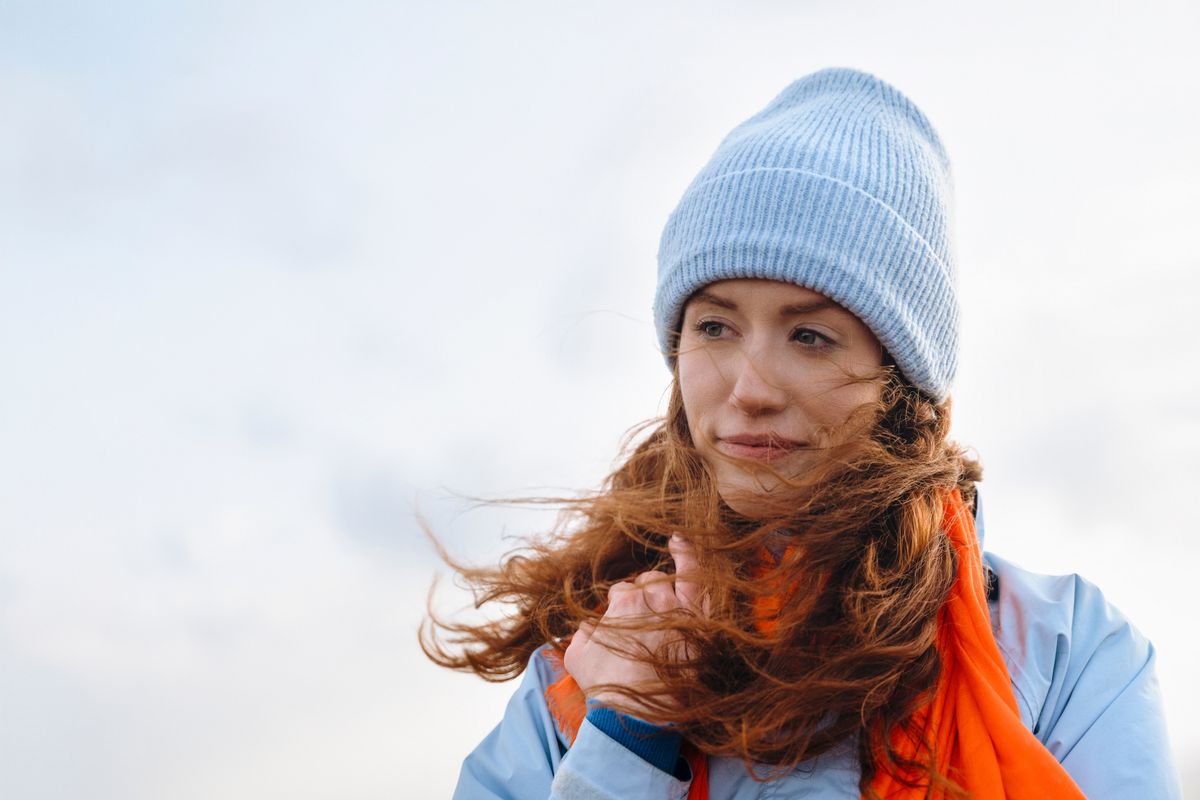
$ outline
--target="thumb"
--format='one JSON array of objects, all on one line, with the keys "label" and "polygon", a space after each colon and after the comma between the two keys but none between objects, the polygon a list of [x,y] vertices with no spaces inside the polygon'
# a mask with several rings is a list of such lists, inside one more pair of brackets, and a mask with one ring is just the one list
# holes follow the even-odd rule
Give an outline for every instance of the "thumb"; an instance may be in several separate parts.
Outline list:
[{"label": "thumb", "polygon": [[700,574],[699,565],[694,546],[677,534],[673,534],[669,541],[668,546],[675,565],[675,593],[683,606],[693,611],[707,615],[707,603],[702,604],[703,589],[698,580]]},{"label": "thumb", "polygon": [[585,620],[580,625],[578,629],[572,638],[572,643],[577,641],[581,646],[587,644],[598,625],[593,621],[589,620]]}]

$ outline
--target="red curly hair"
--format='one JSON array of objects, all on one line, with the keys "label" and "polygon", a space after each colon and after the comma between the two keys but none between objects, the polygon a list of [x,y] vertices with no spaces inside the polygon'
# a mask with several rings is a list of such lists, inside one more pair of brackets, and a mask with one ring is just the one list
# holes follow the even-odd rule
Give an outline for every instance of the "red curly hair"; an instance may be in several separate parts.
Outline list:
[{"label": "red curly hair", "polygon": [[[653,665],[664,685],[660,694],[636,698],[661,723],[677,726],[700,751],[788,769],[848,741],[857,742],[863,796],[875,797],[869,783],[880,768],[940,791],[956,787],[930,765],[906,762],[892,747],[886,732],[907,723],[935,688],[941,665],[936,645],[937,615],[956,577],[956,556],[941,527],[943,492],[957,488],[971,508],[981,471],[977,462],[949,440],[949,403],[935,404],[885,366],[879,403],[860,411],[869,431],[854,441],[829,445],[819,467],[771,492],[764,511],[753,520],[738,516],[720,500],[712,473],[693,445],[677,381],[673,386],[666,418],[636,428],[626,455],[598,492],[579,498],[553,500],[566,510],[559,527],[506,556],[498,566],[473,567],[446,560],[475,592],[476,607],[503,603],[512,610],[500,619],[475,624],[442,619],[431,611],[420,635],[422,649],[435,663],[497,681],[518,677],[534,650],[546,643],[561,651],[582,622],[602,617],[609,586],[651,569],[670,570],[668,538],[676,531],[696,547],[711,610],[707,616],[680,615],[637,622],[641,628],[671,628],[685,638],[692,658],[683,664],[669,654],[638,650],[629,654]],[[771,604],[772,624],[764,626],[759,619],[764,602]]]}]

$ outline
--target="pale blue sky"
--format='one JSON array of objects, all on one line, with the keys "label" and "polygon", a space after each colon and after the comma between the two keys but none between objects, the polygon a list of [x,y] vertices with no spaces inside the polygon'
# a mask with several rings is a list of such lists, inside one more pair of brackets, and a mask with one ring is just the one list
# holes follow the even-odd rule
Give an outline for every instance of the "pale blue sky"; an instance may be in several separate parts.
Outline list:
[{"label": "pale blue sky", "polygon": [[658,234],[674,202],[724,134],[798,76],[829,64],[870,69],[909,93],[940,128],[955,166],[964,327],[955,434],[985,461],[989,547],[1031,569],[1088,576],[1156,642],[1180,768],[1200,762],[1200,647],[1191,635],[1198,526],[1189,502],[1199,478],[1195,218],[1200,209],[1199,12],[1194,3],[716,2],[606,3],[0,2],[0,368],[0,684],[0,796],[18,798],[378,798],[447,796],[462,757],[496,720],[511,689],[433,669],[415,648],[415,631],[436,562],[414,519],[420,510],[457,555],[486,562],[513,544],[500,538],[545,527],[547,516],[505,508],[471,511],[463,499],[593,487],[610,465],[623,431],[659,410],[667,377],[656,352],[649,312]]}]

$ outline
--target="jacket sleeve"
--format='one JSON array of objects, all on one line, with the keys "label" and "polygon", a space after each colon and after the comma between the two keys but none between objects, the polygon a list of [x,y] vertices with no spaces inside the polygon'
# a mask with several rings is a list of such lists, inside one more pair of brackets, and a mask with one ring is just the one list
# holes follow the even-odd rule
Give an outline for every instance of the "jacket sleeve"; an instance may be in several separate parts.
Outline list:
[{"label": "jacket sleeve", "polygon": [[520,685],[509,702],[502,720],[464,760],[453,800],[633,800],[684,800],[689,786],[656,767],[585,720],[569,751],[543,699],[546,687],[558,677],[540,649],[532,655]]},{"label": "jacket sleeve", "polygon": [[1134,797],[1173,800],[1183,797],[1164,722],[1162,701],[1155,672],[1155,648],[1115,608],[1108,604],[1095,586],[1075,575],[1052,579],[1042,575],[1026,584],[1022,577],[1012,576],[1033,599],[1020,614],[1008,617],[1011,623],[1024,629],[1017,644],[1017,667],[1013,676],[1019,700],[1028,704],[1034,734],[1055,755],[1090,800],[1121,800]]}]

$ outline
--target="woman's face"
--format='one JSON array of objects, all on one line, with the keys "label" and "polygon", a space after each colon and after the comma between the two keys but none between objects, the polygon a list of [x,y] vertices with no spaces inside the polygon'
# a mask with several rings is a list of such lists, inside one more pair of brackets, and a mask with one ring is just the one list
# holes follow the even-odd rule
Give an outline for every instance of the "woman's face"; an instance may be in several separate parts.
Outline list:
[{"label": "woman's face", "polygon": [[861,320],[818,292],[774,280],[738,279],[711,283],[690,298],[684,310],[678,359],[678,378],[687,422],[697,449],[714,472],[722,499],[739,514],[752,517],[763,497],[781,482],[769,472],[753,466],[765,463],[781,475],[796,479],[819,458],[818,448],[856,433],[842,428],[855,409],[880,399],[880,381],[872,380],[882,362],[882,346]]}]

